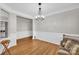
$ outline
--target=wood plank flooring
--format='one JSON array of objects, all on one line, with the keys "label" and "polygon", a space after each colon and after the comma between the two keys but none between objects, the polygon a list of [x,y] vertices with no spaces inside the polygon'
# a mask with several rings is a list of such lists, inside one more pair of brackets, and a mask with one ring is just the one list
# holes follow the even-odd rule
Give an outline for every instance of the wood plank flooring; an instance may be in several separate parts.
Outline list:
[{"label": "wood plank flooring", "polygon": [[[59,48],[59,46],[58,45],[47,42],[39,40],[40,39],[34,39],[34,40],[30,37],[26,38],[17,40],[17,45],[13,47],[12,47],[9,49],[11,54],[14,55],[55,55],[57,51]],[[7,52],[4,54],[7,55]]]}]

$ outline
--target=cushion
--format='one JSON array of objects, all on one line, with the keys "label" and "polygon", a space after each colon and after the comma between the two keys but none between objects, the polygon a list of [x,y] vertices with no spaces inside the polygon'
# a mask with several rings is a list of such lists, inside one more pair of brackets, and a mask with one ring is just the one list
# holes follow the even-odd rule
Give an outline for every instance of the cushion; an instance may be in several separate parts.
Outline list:
[{"label": "cushion", "polygon": [[70,51],[70,50],[74,44],[73,41],[69,40],[67,40],[67,42],[65,44],[64,48],[68,50],[69,53]]},{"label": "cushion", "polygon": [[74,54],[79,54],[78,51],[79,53],[79,46],[78,48],[79,44],[79,37],[71,36],[67,35],[63,35],[63,41],[61,42],[61,46],[65,48],[69,53]]},{"label": "cushion", "polygon": [[76,55],[79,55],[79,46],[76,51]]},{"label": "cushion", "polygon": [[70,51],[71,54],[74,55],[79,55],[79,45],[78,44],[74,44],[76,45],[73,45]]},{"label": "cushion", "polygon": [[64,38],[62,42],[61,40],[61,46],[67,50],[68,51],[70,51],[71,46],[73,46],[73,41],[72,41],[68,38]]},{"label": "cushion", "polygon": [[61,49],[58,51],[59,56],[60,55],[69,55],[69,52],[65,50]]}]

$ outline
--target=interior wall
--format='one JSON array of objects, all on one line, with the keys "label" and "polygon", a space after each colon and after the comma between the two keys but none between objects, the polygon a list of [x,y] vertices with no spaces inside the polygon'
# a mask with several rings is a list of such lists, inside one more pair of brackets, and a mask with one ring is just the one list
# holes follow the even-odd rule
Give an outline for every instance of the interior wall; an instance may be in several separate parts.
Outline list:
[{"label": "interior wall", "polygon": [[[62,12],[63,13],[55,14],[45,18],[45,20],[40,23],[37,23],[37,21],[36,21],[36,33],[37,35],[36,36],[37,38],[40,38],[46,41],[51,41],[52,42],[52,41],[55,42],[55,41],[58,41],[59,44],[59,41],[61,41],[63,39],[63,34],[62,33],[66,33],[66,34],[76,34],[79,35],[79,26],[78,25],[79,25],[79,9],[75,9],[71,11],[67,11],[67,12]],[[58,35],[60,32],[61,34],[59,36]],[[54,34],[57,34],[53,36],[53,32]],[[53,37],[55,41],[53,41]],[[47,39],[46,37],[48,37]],[[62,38],[60,39],[60,37]],[[40,37],[40,36],[42,36]],[[48,35],[49,34],[49,35]],[[62,36],[61,35],[62,35]],[[55,37],[55,38],[54,37]]]},{"label": "interior wall", "polygon": [[57,14],[49,16],[50,17],[46,17],[44,21],[42,22],[44,23],[37,24],[36,29],[36,31],[51,32],[64,33],[75,34],[79,34],[79,25],[78,27],[79,23],[79,9],[75,9],[75,10],[70,11]]},{"label": "interior wall", "polygon": [[29,36],[32,36],[32,20],[30,19],[25,18],[18,16],[17,19],[17,38],[21,38]]}]

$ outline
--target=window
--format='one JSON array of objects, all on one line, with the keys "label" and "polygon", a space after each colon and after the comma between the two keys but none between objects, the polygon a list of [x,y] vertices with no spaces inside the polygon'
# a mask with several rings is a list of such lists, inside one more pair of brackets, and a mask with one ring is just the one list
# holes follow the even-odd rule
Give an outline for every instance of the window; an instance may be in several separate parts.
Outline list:
[{"label": "window", "polygon": [[0,10],[0,38],[4,38],[8,37],[8,14],[5,10],[1,9]]}]

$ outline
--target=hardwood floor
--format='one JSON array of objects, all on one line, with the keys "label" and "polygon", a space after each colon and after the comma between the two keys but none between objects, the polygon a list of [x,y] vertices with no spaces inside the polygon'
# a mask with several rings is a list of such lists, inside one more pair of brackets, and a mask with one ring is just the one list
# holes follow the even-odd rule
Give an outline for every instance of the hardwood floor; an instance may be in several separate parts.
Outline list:
[{"label": "hardwood floor", "polygon": [[[34,39],[34,40],[30,37],[26,38],[18,40],[17,41],[17,45],[13,47],[12,47],[9,49],[11,54],[14,55],[55,55],[59,47],[58,45],[47,42],[39,40],[40,39]],[[7,54],[6,52],[5,55]]]}]

